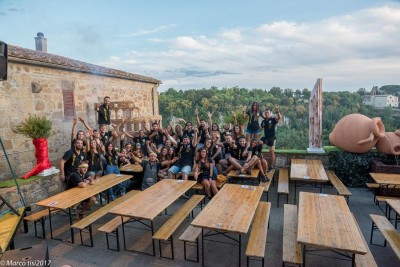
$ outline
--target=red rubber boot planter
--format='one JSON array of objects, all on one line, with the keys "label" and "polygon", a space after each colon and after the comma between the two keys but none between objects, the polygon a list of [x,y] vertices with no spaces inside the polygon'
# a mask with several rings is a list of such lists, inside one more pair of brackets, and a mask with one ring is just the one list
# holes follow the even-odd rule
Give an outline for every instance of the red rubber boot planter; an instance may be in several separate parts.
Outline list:
[{"label": "red rubber boot planter", "polygon": [[36,150],[35,155],[35,156],[37,160],[37,165],[29,172],[23,176],[21,178],[26,179],[39,173],[47,169],[51,168],[51,164],[49,160],[48,153],[48,146],[47,139],[45,138],[37,138],[32,140]]}]

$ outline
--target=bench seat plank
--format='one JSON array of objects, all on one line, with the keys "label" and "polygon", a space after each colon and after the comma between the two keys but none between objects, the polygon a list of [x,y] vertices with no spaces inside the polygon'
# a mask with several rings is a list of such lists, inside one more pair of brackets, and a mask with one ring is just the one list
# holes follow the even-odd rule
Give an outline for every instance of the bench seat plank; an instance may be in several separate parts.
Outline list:
[{"label": "bench seat plank", "polygon": [[[44,217],[47,217],[49,214],[49,210],[47,209],[43,209],[43,210],[36,212],[24,217],[24,220],[29,221],[36,221]],[[52,214],[58,212],[58,209],[51,209],[51,212]]]},{"label": "bench seat plank", "polygon": [[296,205],[284,204],[284,215],[283,238],[283,252],[282,254],[284,263],[294,264],[301,265],[303,262],[302,251],[301,244],[297,243],[298,216],[297,207]]},{"label": "bench seat plank", "polygon": [[170,237],[180,225],[183,221],[188,215],[197,205],[199,203],[203,200],[204,196],[205,195],[193,195],[165,224],[155,233],[153,237],[154,239],[163,240],[167,241]]},{"label": "bench seat plank", "polygon": [[140,192],[141,191],[135,190],[133,190],[118,198],[112,202],[100,208],[87,216],[74,224],[70,227],[81,229],[85,228],[107,214],[111,209],[118,205]]},{"label": "bench seat plank", "polygon": [[378,228],[384,237],[386,241],[390,244],[394,252],[399,259],[400,259],[400,235],[396,230],[389,220],[384,216],[374,214],[370,214],[370,216],[372,220]]},{"label": "bench seat plank", "polygon": [[281,194],[289,194],[289,173],[288,168],[280,168],[279,170],[279,174],[278,187],[277,192]]},{"label": "bench seat plank", "polygon": [[367,250],[367,254],[363,255],[357,254],[355,256],[355,265],[358,267],[378,267],[378,266],[369,248],[368,244],[367,244],[360,228],[354,216],[354,214],[352,214],[357,227],[363,240],[365,246]]},{"label": "bench seat plank", "polygon": [[192,226],[191,224],[184,232],[180,237],[179,240],[184,241],[191,242],[195,242],[201,233],[202,229],[202,228]]},{"label": "bench seat plank", "polygon": [[326,171],[328,177],[333,186],[335,187],[339,195],[344,196],[350,196],[352,195],[350,191],[348,189],[337,176],[333,171],[329,170],[330,171]]},{"label": "bench seat plank", "polygon": [[264,202],[260,201],[255,212],[255,216],[247,246],[246,251],[246,256],[257,257],[264,258],[266,242],[267,237],[268,223],[270,213],[271,203],[269,202]]},{"label": "bench seat plank", "polygon": [[265,189],[262,191],[267,192],[268,192],[274,175],[275,171],[275,169],[271,170],[273,171],[267,173],[266,175],[269,179],[269,181],[267,182],[263,182],[261,181],[259,185],[260,186],[261,186]]},{"label": "bench seat plank", "polygon": [[[105,224],[98,228],[98,231],[106,233],[111,233],[117,228],[121,225],[122,221],[120,216],[117,216]],[[124,223],[128,221],[131,218],[127,217],[123,217],[123,219]]]}]

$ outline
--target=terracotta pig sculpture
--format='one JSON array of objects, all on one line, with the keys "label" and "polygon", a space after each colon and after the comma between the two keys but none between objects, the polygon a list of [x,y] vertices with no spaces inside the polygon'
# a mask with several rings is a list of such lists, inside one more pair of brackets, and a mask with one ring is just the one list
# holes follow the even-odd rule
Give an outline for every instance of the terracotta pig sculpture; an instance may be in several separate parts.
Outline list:
[{"label": "terracotta pig sculpture", "polygon": [[367,152],[373,148],[376,144],[379,139],[385,137],[385,128],[381,120],[381,118],[377,117],[372,119],[364,115],[353,113],[355,114],[350,114],[344,117],[337,123],[332,131],[329,136],[330,143],[346,151],[356,153],[363,153]]}]

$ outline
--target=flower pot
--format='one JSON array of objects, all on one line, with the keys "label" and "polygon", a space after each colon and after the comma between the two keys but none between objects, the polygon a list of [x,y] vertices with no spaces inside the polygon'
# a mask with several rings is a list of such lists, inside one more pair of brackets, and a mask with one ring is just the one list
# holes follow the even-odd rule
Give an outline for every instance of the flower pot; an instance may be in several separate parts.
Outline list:
[{"label": "flower pot", "polygon": [[329,136],[330,143],[346,151],[354,153],[365,153],[372,149],[376,144],[379,139],[385,137],[385,129],[380,117],[377,117],[372,119],[364,115],[354,113],[356,114],[351,114],[344,117],[337,123],[332,131]]}]

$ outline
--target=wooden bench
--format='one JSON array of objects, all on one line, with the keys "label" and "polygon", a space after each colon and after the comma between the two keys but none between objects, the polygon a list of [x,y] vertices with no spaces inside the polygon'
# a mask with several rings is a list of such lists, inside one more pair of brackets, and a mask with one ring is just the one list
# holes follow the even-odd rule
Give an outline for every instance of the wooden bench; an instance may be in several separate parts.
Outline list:
[{"label": "wooden bench", "polygon": [[[202,231],[202,228],[195,227],[191,225],[184,231],[184,233],[180,236],[179,240],[184,241],[184,258],[185,260],[195,262],[199,262],[199,237]],[[187,242],[191,243],[195,243],[196,249],[196,260],[192,260],[187,258],[186,245]]]},{"label": "wooden bench", "polygon": [[[0,234],[0,258],[2,257],[4,252],[9,249],[15,249],[14,242],[14,237],[16,233],[19,228],[21,221],[23,221],[23,216],[25,212],[25,207],[15,209],[13,208],[15,212],[11,212],[5,213],[0,216],[0,223],[1,227]],[[6,204],[4,198],[1,198],[2,204]],[[8,264],[4,264],[4,266],[8,266]]]},{"label": "wooden bench", "polygon": [[282,255],[283,259],[283,267],[285,264],[296,265],[302,266],[303,262],[302,249],[300,244],[297,241],[298,218],[297,205],[284,204],[284,214],[283,237],[283,251]]},{"label": "wooden bench", "polygon": [[289,172],[288,168],[280,168],[279,171],[279,176],[277,194],[277,207],[279,207],[279,203],[280,199],[281,196],[285,196],[288,204],[289,194]]},{"label": "wooden bench", "polygon": [[[29,215],[24,217],[24,220],[27,221],[32,221],[34,224],[35,233],[35,237],[38,237],[37,232],[37,223],[40,223],[42,227],[42,238],[44,239],[46,238],[45,229],[45,220],[49,215],[49,209],[44,209],[33,213]],[[53,214],[59,211],[56,209],[50,209],[51,213]]]},{"label": "wooden bench", "polygon": [[89,232],[90,238],[90,247],[93,247],[92,225],[92,224],[99,219],[107,214],[111,209],[125,201],[141,191],[133,190],[129,192],[110,203],[100,208],[79,221],[72,225],[73,226],[70,227],[79,229],[80,233],[81,244],[84,245],[83,241],[82,232],[82,231],[86,230]]},{"label": "wooden bench", "polygon": [[265,248],[266,244],[267,234],[271,204],[270,202],[264,202],[260,201],[255,212],[255,214],[252,227],[245,254],[247,257],[247,266],[249,266],[249,260],[257,260],[253,258],[261,258],[262,264],[264,267]]},{"label": "wooden bench", "polygon": [[269,181],[267,182],[263,182],[261,181],[259,185],[263,187],[263,192],[265,192],[267,196],[267,202],[269,199],[269,190],[271,183],[272,183],[275,171],[275,169],[271,169],[273,170],[269,172],[265,175],[269,178]]},{"label": "wooden bench", "polygon": [[372,244],[373,236],[373,232],[378,229],[379,229],[385,239],[384,244],[385,248],[388,241],[394,252],[399,259],[400,259],[400,235],[396,230],[394,227],[386,217],[380,215],[370,214],[372,221],[371,235],[370,240],[370,244]]},{"label": "wooden bench", "polygon": [[[128,222],[130,218],[128,217],[123,217],[121,220],[121,216],[117,216],[99,228],[98,229],[99,232],[104,232],[106,235],[107,247],[109,250],[120,251],[119,238],[119,233],[118,229],[121,224],[124,223]],[[114,249],[110,248],[109,240],[109,236],[115,236],[116,238],[116,245],[117,249]]]},{"label": "wooden bench", "polygon": [[385,211],[384,211],[381,209],[385,214],[387,218],[388,215],[388,212],[389,206],[386,202],[387,199],[392,199],[399,200],[400,198],[396,197],[384,196],[375,196],[375,203],[380,209],[380,202],[384,202],[385,204]]},{"label": "wooden bench", "polygon": [[365,239],[353,213],[352,214],[353,218],[361,236],[363,240],[365,247],[367,250],[367,254],[363,255],[357,254],[355,256],[355,265],[358,267],[378,267],[378,266],[373,256]]},{"label": "wooden bench", "polygon": [[169,259],[174,259],[173,240],[173,234],[180,225],[184,220],[192,211],[203,199],[205,195],[193,195],[165,224],[153,235],[153,239],[159,240],[160,257],[165,258],[169,257],[163,257],[162,252],[161,245],[161,241],[169,241],[171,245],[171,258]]},{"label": "wooden bench", "polygon": [[352,194],[337,176],[333,171],[329,170],[327,171],[326,171],[328,178],[337,191],[337,194],[346,198],[347,204],[349,200],[349,198]]}]

